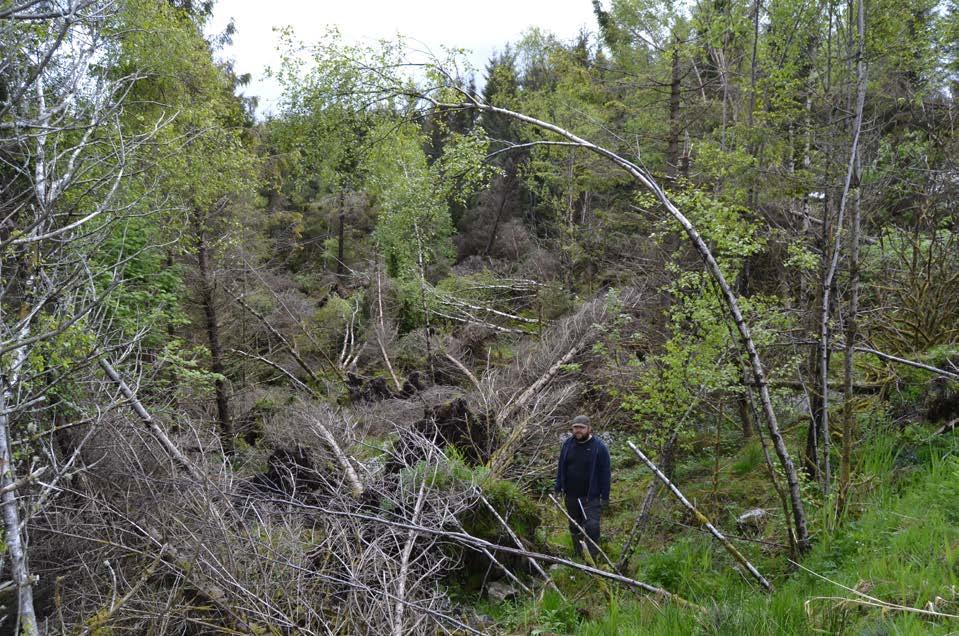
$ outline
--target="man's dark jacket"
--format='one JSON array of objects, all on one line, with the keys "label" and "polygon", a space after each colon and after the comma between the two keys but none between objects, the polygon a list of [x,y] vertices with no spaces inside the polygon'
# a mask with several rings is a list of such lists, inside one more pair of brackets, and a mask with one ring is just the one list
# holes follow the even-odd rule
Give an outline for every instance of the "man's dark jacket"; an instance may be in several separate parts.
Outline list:
[{"label": "man's dark jacket", "polygon": [[[607,448],[598,437],[594,436],[590,439],[595,443],[596,451],[593,455],[591,467],[589,471],[589,485],[587,491],[587,500],[598,498],[604,501],[608,500],[610,492],[611,472],[610,456]],[[558,465],[555,490],[565,492],[567,491],[565,480],[565,467],[567,455],[573,444],[577,443],[575,437],[569,437],[563,445],[560,454]]]}]

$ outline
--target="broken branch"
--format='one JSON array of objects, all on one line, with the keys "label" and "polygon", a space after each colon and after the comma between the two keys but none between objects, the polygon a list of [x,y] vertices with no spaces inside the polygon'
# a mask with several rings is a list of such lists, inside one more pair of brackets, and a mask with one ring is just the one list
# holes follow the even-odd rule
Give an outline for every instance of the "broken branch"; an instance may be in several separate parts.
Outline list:
[{"label": "broken branch", "polygon": [[734,559],[747,569],[754,578],[768,591],[773,591],[772,586],[742,554],[682,493],[666,475],[661,472],[657,466],[629,440],[628,445],[634,452],[650,469],[654,474],[677,498],[716,539],[720,541],[726,550],[732,555]]}]

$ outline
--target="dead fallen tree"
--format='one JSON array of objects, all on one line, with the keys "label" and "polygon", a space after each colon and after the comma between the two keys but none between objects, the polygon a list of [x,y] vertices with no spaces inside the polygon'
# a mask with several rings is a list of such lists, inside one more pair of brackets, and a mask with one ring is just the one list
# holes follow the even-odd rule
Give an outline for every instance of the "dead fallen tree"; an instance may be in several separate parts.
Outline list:
[{"label": "dead fallen tree", "polygon": [[[63,632],[82,633],[119,629],[139,634],[162,622],[166,632],[255,633],[268,627],[303,634],[358,633],[430,634],[450,630],[474,634],[483,633],[461,617],[440,583],[457,571],[465,547],[442,535],[420,533],[418,527],[462,528],[461,518],[470,510],[482,509],[484,498],[473,483],[459,479],[434,439],[406,430],[394,446],[395,457],[417,457],[393,470],[358,463],[350,457],[355,422],[348,416],[330,419],[308,404],[283,411],[284,422],[263,439],[295,446],[272,452],[268,472],[242,479],[216,451],[217,438],[186,421],[177,437],[165,433],[166,443],[175,447],[186,438],[198,442],[185,466],[165,460],[164,444],[141,425],[146,408],[135,397],[139,418],[116,431],[105,431],[101,446],[111,467],[110,480],[87,479],[74,483],[31,531],[38,567],[61,581],[54,612]],[[517,582],[523,580],[500,559],[507,553],[492,544],[477,549]],[[357,499],[354,478],[364,490]],[[93,476],[103,464],[87,467]],[[157,453],[155,464],[141,461]]]},{"label": "dead fallen tree", "polygon": [[670,479],[664,475],[655,464],[629,440],[628,445],[656,476],[688,510],[692,512],[701,525],[707,529],[723,546],[729,554],[753,576],[768,593],[773,589],[771,584],[713,524],[686,498]]},{"label": "dead fallen tree", "polygon": [[[475,95],[465,92],[452,81],[442,89],[454,91],[463,97],[459,102],[440,101],[427,92],[418,96],[431,106],[449,111],[470,111],[500,116],[529,125],[563,140],[546,139],[532,143],[580,148],[604,158],[624,171],[655,198],[664,211],[680,225],[703,262],[705,268],[717,285],[728,312],[728,318],[734,323],[742,349],[748,360],[754,383],[758,388],[760,406],[776,453],[786,478],[796,535],[796,545],[801,553],[811,548],[798,474],[780,430],[777,416],[773,406],[765,371],[749,326],[744,318],[736,293],[726,279],[710,248],[694,224],[675,204],[655,178],[644,168],[621,155],[578,136],[571,131],[549,122],[519,112],[488,104]],[[398,88],[387,81],[382,90],[392,92]],[[444,68],[436,66],[436,70],[444,75]]]},{"label": "dead fallen tree", "polygon": [[628,587],[641,590],[651,595],[654,599],[674,602],[682,606],[704,612],[703,608],[663,589],[635,579],[552,555],[534,552],[518,548],[494,544],[464,532],[447,530],[359,513],[318,508],[319,512],[333,516],[360,519],[373,523],[413,531],[423,535],[445,538],[475,550],[509,553],[546,563],[562,565],[600,578],[617,582]]},{"label": "dead fallen tree", "polygon": [[493,405],[495,420],[502,442],[490,458],[489,465],[494,474],[501,475],[506,474],[519,450],[532,451],[537,444],[542,443],[561,413],[565,416],[564,408],[578,399],[579,387],[574,381],[562,381],[563,372],[592,346],[603,327],[616,317],[620,311],[629,309],[641,303],[643,296],[640,291],[629,289],[613,299],[604,295],[587,302],[574,314],[551,325],[543,333],[539,340],[528,343],[518,351],[513,364],[509,368],[488,372],[477,383],[482,391],[476,402]]}]

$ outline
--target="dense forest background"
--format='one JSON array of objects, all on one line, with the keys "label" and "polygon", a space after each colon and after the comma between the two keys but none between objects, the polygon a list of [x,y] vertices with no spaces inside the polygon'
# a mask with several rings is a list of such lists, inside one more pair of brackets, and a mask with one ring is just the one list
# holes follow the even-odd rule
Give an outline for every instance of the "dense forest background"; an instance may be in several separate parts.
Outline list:
[{"label": "dense forest background", "polygon": [[[596,29],[568,42],[535,28],[475,70],[455,51],[427,59],[399,40],[356,46],[332,31],[319,42],[299,43],[290,29],[277,34],[284,61],[271,72],[284,91],[276,113],[257,121],[254,102],[237,94],[246,82],[218,54],[233,32],[204,37],[213,2],[178,0],[0,0],[0,507],[3,523],[0,629],[9,634],[806,633],[948,633],[959,616],[959,243],[959,137],[956,133],[959,7],[934,0],[714,0],[682,5],[656,0],[593,0]],[[565,515],[551,499],[558,446],[573,414],[586,413],[613,454],[613,495],[604,519],[602,560],[572,559]]]}]

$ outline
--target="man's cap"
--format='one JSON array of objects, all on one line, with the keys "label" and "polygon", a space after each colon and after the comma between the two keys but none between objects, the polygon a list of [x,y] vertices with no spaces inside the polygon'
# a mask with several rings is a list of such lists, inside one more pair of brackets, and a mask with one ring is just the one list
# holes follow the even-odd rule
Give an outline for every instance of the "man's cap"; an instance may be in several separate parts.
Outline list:
[{"label": "man's cap", "polygon": [[583,415],[578,415],[572,419],[571,426],[575,426],[590,427],[590,420],[587,416]]}]

